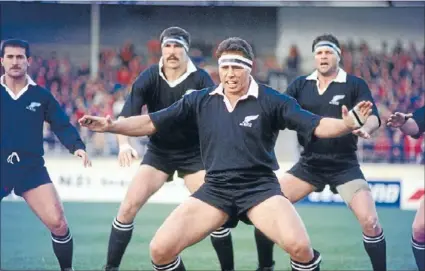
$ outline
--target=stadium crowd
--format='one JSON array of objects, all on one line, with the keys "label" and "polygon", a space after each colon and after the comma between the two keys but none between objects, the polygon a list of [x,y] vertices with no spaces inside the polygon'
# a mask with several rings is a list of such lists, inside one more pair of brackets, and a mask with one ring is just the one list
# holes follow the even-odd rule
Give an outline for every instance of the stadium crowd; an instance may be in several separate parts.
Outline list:
[{"label": "stadium crowd", "polygon": [[[132,42],[126,42],[120,49],[102,49],[99,58],[99,77],[91,81],[89,65],[74,65],[70,57],[51,53],[49,57],[33,56],[33,62],[28,72],[38,85],[47,87],[57,99],[70,117],[74,125],[83,114],[117,116],[120,111],[137,75],[150,65],[159,61],[161,51],[159,41],[153,39],[147,43],[145,52],[137,52]],[[348,72],[364,78],[368,83],[379,109],[383,122],[394,111],[411,112],[424,104],[425,82],[424,70],[425,60],[425,51],[417,48],[412,43],[406,48],[399,44],[391,48],[384,42],[380,51],[372,51],[365,42],[358,44],[348,42],[342,45],[342,54],[343,68]],[[424,136],[417,140],[404,135],[400,131],[384,127],[378,130],[370,141],[360,140],[360,160],[364,162],[407,163],[424,163]],[[278,71],[295,76],[311,72],[300,70],[302,57],[299,53],[297,47],[293,44],[284,62],[279,64],[274,56],[259,56],[255,59],[253,73],[257,80],[267,83],[269,71]],[[93,155],[110,155],[118,153],[115,136],[110,134],[94,134],[84,129],[81,132],[83,138],[88,143],[88,151]],[[214,55],[215,46],[210,45],[206,46],[194,44],[190,52],[193,62],[208,71],[215,82],[218,82],[216,59]],[[65,151],[46,125],[45,132],[45,142],[47,153],[60,153]],[[140,154],[144,153],[146,138],[132,139],[137,142],[136,147]]]}]

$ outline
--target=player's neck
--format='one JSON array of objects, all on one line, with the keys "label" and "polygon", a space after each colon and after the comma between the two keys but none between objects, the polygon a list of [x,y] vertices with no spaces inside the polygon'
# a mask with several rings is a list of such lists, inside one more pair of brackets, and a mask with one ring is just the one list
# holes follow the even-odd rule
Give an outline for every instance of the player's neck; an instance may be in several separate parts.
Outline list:
[{"label": "player's neck", "polygon": [[26,75],[25,75],[21,77],[11,77],[6,74],[5,74],[4,78],[5,80],[5,84],[14,94],[18,94],[27,84],[27,80]]},{"label": "player's neck", "polygon": [[325,75],[325,74],[318,73],[318,79],[320,83],[328,84],[337,77],[339,69],[340,68],[336,68],[335,70],[330,73]]},{"label": "player's neck", "polygon": [[176,69],[172,69],[163,67],[163,72],[165,76],[168,81],[172,82],[178,79],[185,73],[187,69],[187,65],[182,65]]},{"label": "player's neck", "polygon": [[324,92],[332,81],[336,78],[338,74],[339,68],[338,68],[329,74],[326,74],[326,75],[318,73],[319,88],[319,92]]},{"label": "player's neck", "polygon": [[246,91],[232,92],[228,92],[224,91],[225,96],[226,96],[231,103],[232,105],[236,103],[239,99],[247,93],[247,89]]}]

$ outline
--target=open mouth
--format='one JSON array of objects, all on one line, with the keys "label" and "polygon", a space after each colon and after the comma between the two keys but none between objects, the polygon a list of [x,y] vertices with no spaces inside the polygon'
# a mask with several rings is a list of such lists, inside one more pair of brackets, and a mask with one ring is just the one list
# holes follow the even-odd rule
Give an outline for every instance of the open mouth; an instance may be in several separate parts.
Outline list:
[{"label": "open mouth", "polygon": [[229,87],[233,88],[237,86],[237,83],[233,81],[228,81],[226,82]]},{"label": "open mouth", "polygon": [[320,67],[329,67],[329,64],[327,63],[322,63],[321,62]]}]

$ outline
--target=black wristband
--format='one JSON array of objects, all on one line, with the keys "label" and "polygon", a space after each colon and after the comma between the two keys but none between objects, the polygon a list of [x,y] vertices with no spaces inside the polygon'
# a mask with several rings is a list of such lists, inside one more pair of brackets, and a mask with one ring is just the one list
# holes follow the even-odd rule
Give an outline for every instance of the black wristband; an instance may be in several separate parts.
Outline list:
[{"label": "black wristband", "polygon": [[363,124],[355,110],[353,108],[352,112],[358,123],[361,127],[365,124],[364,123]]}]

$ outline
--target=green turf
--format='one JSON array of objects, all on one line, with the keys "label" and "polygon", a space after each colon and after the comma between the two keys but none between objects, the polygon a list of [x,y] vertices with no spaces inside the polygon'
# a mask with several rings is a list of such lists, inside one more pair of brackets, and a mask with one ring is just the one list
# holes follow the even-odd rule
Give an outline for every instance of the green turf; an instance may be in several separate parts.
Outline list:
[{"label": "green turf", "polygon": [[[314,245],[322,254],[323,258],[322,270],[370,270],[369,260],[363,248],[362,237],[359,226],[354,217],[345,207],[322,207],[296,206],[305,222]],[[49,233],[23,202],[1,202],[1,270],[58,270],[58,265],[52,251]],[[104,265],[109,234],[112,220],[118,208],[118,204],[112,203],[65,203],[65,210],[74,238],[75,251],[74,256],[74,266],[76,270],[99,270]],[[414,216],[413,212],[390,209],[379,209],[380,218],[385,230],[387,240],[388,264],[390,270],[415,270],[414,260],[412,254],[410,244],[411,224]],[[151,270],[148,248],[149,241],[158,227],[175,206],[171,205],[148,204],[142,209],[137,218],[133,238],[124,257],[121,270]],[[235,251],[236,270],[254,270],[256,266],[256,251],[253,236],[253,228],[242,223],[233,232]],[[185,250],[183,256],[187,270],[219,270],[216,257],[209,240],[209,238]],[[277,263],[276,270],[289,270],[288,255],[276,247],[274,255]]]}]

